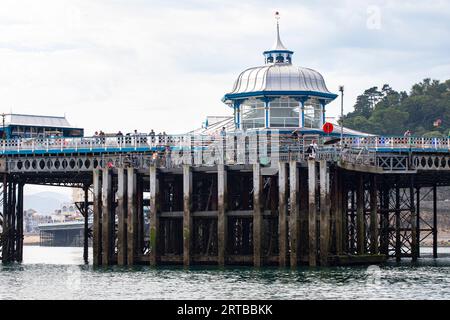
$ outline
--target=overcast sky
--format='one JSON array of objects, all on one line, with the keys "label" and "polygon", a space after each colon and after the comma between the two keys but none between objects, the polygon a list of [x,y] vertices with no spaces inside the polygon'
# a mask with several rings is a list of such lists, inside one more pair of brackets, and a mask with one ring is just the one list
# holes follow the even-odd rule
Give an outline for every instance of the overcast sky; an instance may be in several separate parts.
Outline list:
[{"label": "overcast sky", "polygon": [[[411,85],[427,77],[443,80],[450,78],[450,1],[297,1],[261,1],[89,0],[2,0],[0,4],[0,111],[7,112],[58,115],[66,115],[71,123],[85,128],[88,135],[99,129],[108,132],[139,130],[146,133],[152,128],[158,131],[183,132],[200,126],[207,115],[228,115],[232,113],[221,101],[222,96],[231,89],[235,79],[244,68],[263,64],[262,52],[272,46],[275,35],[274,11],[280,11],[281,36],[285,45],[294,52],[293,63],[322,72],[330,91],[337,92],[338,84],[346,87],[345,110],[350,111],[358,94],[368,87],[387,83],[399,90],[408,90]],[[338,115],[340,102],[336,101],[328,106],[328,115]]]}]

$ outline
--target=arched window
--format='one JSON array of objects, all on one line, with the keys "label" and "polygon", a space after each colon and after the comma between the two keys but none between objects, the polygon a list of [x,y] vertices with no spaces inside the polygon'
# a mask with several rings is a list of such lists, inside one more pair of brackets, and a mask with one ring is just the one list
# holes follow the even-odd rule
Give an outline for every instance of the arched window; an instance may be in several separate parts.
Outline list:
[{"label": "arched window", "polygon": [[276,58],[276,62],[279,63],[283,63],[284,61],[284,57],[282,55],[278,55]]},{"label": "arched window", "polygon": [[270,111],[270,127],[275,128],[290,128],[299,127],[300,106],[299,102],[292,98],[286,97],[283,97],[272,100],[269,105]]},{"label": "arched window", "polygon": [[273,55],[272,57],[271,55],[267,57],[267,63],[273,63]]},{"label": "arched window", "polygon": [[248,99],[244,101],[241,105],[241,109],[242,129],[263,128],[265,125],[265,119],[264,115],[265,113],[264,106],[264,102],[258,99]]},{"label": "arched window", "polygon": [[319,100],[316,98],[309,98],[304,104],[305,121],[304,126],[306,128],[320,128],[322,115],[321,106]]}]

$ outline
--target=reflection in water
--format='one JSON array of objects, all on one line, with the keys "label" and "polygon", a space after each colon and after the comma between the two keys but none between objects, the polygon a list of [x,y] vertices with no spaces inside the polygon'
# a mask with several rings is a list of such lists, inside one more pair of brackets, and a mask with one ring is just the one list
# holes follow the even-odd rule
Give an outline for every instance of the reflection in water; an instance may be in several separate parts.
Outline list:
[{"label": "reflection in water", "polygon": [[146,266],[97,268],[83,265],[82,248],[24,247],[24,263],[0,266],[0,299],[235,299],[428,299],[450,299],[450,250],[441,247],[439,252],[445,252],[446,257],[435,260],[425,257],[413,266],[407,259],[398,266],[394,261],[379,268],[375,266],[366,267],[300,268],[296,271],[271,267],[258,270],[250,267],[233,267],[222,269],[215,267],[194,267],[187,269],[180,267],[163,267],[153,268]]}]

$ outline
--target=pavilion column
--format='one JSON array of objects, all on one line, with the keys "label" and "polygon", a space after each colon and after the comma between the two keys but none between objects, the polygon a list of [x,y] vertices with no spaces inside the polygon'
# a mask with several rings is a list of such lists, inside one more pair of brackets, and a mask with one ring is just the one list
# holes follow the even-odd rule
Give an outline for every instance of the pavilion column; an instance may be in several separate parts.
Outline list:
[{"label": "pavilion column", "polygon": [[110,265],[112,262],[114,243],[113,238],[114,230],[113,226],[115,222],[114,219],[114,210],[112,204],[112,178],[111,169],[105,168],[102,172],[103,178],[102,189],[102,265]]},{"label": "pavilion column", "polygon": [[261,168],[259,163],[253,164],[253,240],[254,262],[254,267],[260,267],[262,264],[262,260],[263,250],[262,246],[263,228],[263,217],[262,213],[263,209],[262,204],[262,188],[263,190],[262,181]]},{"label": "pavilion column", "polygon": [[138,216],[136,199],[137,185],[137,179],[135,169],[130,166],[127,170],[127,265],[133,265],[135,261],[137,245],[137,238]]},{"label": "pavilion column", "polygon": [[305,106],[304,108],[305,101],[304,99],[300,99],[299,102],[300,109],[301,111],[299,117],[300,115],[299,123],[299,127],[302,128],[305,126]]},{"label": "pavilion column", "polygon": [[289,199],[290,205],[289,228],[290,250],[290,265],[292,268],[296,268],[298,264],[299,242],[299,201],[298,197],[299,193],[299,171],[296,161],[289,161],[289,186],[290,194]]},{"label": "pavilion column", "polygon": [[310,159],[308,162],[308,190],[309,198],[308,196],[309,210],[309,214],[308,218],[309,222],[309,266],[316,266],[317,239],[316,234],[316,167],[316,163],[314,159]]},{"label": "pavilion column", "polygon": [[93,262],[94,266],[101,265],[102,247],[101,235],[102,225],[102,184],[101,177],[99,168],[93,171],[93,209],[94,213],[93,220]]},{"label": "pavilion column", "polygon": [[192,183],[193,179],[192,172],[192,168],[188,165],[183,165],[183,262],[185,266],[189,266],[191,264],[192,254],[192,236],[193,218],[191,214],[192,194]]},{"label": "pavilion column", "polygon": [[117,249],[117,259],[118,265],[122,265],[122,266],[127,264],[127,201],[126,197],[127,191],[127,183],[125,171],[123,167],[117,169],[118,172],[117,201],[118,231],[117,234],[118,238]]},{"label": "pavilion column", "polygon": [[158,261],[158,247],[160,227],[159,210],[160,202],[159,191],[159,182],[157,174],[157,168],[153,164],[150,168],[150,231],[150,264],[154,266]]},{"label": "pavilion column", "polygon": [[227,219],[226,215],[227,193],[227,172],[225,167],[223,164],[219,164],[217,167],[218,193],[218,226],[217,224],[218,232],[218,266],[224,266],[226,261],[226,254],[227,232]]},{"label": "pavilion column", "polygon": [[286,265],[288,248],[287,239],[288,241],[287,222],[287,191],[288,187],[287,182],[288,182],[285,162],[279,162],[278,167],[278,181],[279,189],[278,187],[279,195],[278,211],[279,213],[278,218],[279,218],[278,222],[279,248],[279,267],[285,267]]},{"label": "pavilion column", "polygon": [[270,103],[268,99],[265,99],[264,102],[265,119],[265,127],[266,129],[270,127],[270,116],[269,103]]}]

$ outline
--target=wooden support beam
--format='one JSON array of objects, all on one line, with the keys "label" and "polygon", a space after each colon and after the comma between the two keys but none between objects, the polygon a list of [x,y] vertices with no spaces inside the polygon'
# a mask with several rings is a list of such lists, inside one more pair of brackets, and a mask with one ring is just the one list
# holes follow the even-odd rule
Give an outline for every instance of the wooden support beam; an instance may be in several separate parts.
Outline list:
[{"label": "wooden support beam", "polygon": [[335,172],[335,181],[333,190],[335,203],[335,236],[336,254],[341,255],[343,251],[343,191],[342,174],[340,169],[336,167]]},{"label": "wooden support beam", "polygon": [[137,183],[136,170],[130,166],[127,170],[127,265],[134,265],[136,257],[137,249],[137,202],[136,195]]},{"label": "wooden support beam", "polygon": [[89,220],[89,186],[84,186],[83,190],[84,192],[84,220],[83,241],[83,257],[85,264],[88,264],[89,260],[89,229],[88,218]]},{"label": "wooden support beam", "polygon": [[420,222],[420,187],[417,187],[416,190],[416,226],[417,230],[416,234],[417,250],[417,256],[420,257],[420,238],[421,240],[420,227],[421,223]]},{"label": "wooden support beam", "polygon": [[309,198],[308,196],[309,208],[309,266],[316,266],[317,262],[317,247],[316,224],[316,163],[314,159],[308,159],[308,190]]},{"label": "wooden support beam", "polygon": [[226,168],[223,164],[219,164],[217,167],[218,194],[218,226],[217,224],[218,232],[218,262],[219,266],[224,266],[226,262],[226,254],[227,250],[226,246],[227,242],[227,218],[226,214],[227,206],[227,173]]},{"label": "wooden support beam", "polygon": [[438,242],[437,235],[438,237],[437,222],[437,188],[435,183],[433,186],[433,258],[437,258],[438,257],[437,248]]},{"label": "wooden support beam", "polygon": [[16,242],[17,240],[16,247],[16,261],[21,262],[23,259],[23,238],[24,240],[23,233],[23,195],[24,184],[20,182],[18,183],[17,198],[17,208],[16,212],[17,216],[17,233]]},{"label": "wooden support beam", "polygon": [[117,211],[118,225],[117,236],[118,240],[117,245],[117,261],[118,265],[123,266],[127,264],[127,178],[124,167],[119,167],[117,170]]},{"label": "wooden support beam", "polygon": [[308,178],[308,174],[307,170],[299,169],[299,173],[298,177],[299,181],[298,185],[298,189],[299,215],[298,240],[298,261],[309,263],[309,254],[308,256],[309,248],[309,201],[308,186],[307,182]]},{"label": "wooden support beam", "polygon": [[102,182],[99,168],[93,171],[93,208],[94,212],[93,223],[93,262],[94,266],[99,266],[102,262],[101,255],[102,257],[102,243],[101,239],[102,221],[102,195]]},{"label": "wooden support beam", "polygon": [[193,219],[191,214],[192,200],[192,183],[193,179],[192,172],[192,168],[188,165],[183,165],[183,262],[185,266],[190,266],[192,259],[192,246],[193,238],[192,240],[193,226]]},{"label": "wooden support beam", "polygon": [[112,264],[112,258],[114,250],[114,243],[113,239],[114,231],[114,210],[112,206],[112,175],[110,169],[105,168],[102,172],[102,265],[108,265]]},{"label": "wooden support beam", "polygon": [[413,262],[417,261],[418,255],[418,244],[416,241],[417,237],[416,232],[417,232],[416,223],[416,212],[415,203],[414,182],[414,177],[412,174],[410,178],[411,179],[410,186],[410,210],[411,232],[411,250],[412,260]]},{"label": "wooden support beam", "polygon": [[377,200],[378,196],[377,183],[376,175],[371,175],[370,192],[370,248],[371,254],[379,254],[379,226],[378,211]]},{"label": "wooden support beam", "polygon": [[157,169],[155,165],[151,165],[149,171],[150,177],[150,241],[150,264],[153,266],[157,265],[158,261],[159,250],[158,245],[160,228],[159,205],[160,207],[159,186],[159,182],[157,174]]},{"label": "wooden support beam", "polygon": [[356,216],[357,238],[357,254],[362,255],[365,253],[365,222],[364,211],[365,207],[364,190],[364,176],[360,173],[357,177],[357,183]]},{"label": "wooden support beam", "polygon": [[298,266],[299,254],[299,171],[296,161],[289,161],[289,193],[290,191],[289,200],[290,204],[289,227],[290,251],[290,264],[291,268],[295,268]]},{"label": "wooden support beam", "polygon": [[319,164],[320,202],[320,262],[321,266],[325,266],[328,264],[329,246],[330,224],[329,226],[330,214],[330,210],[329,201],[330,197],[329,192],[329,176],[327,170],[327,164],[326,160],[320,160]]},{"label": "wooden support beam", "polygon": [[263,250],[262,246],[263,228],[262,203],[262,191],[263,187],[262,182],[261,167],[259,163],[253,164],[253,244],[254,266],[259,268],[262,264],[262,260]]},{"label": "wooden support beam", "polygon": [[401,259],[401,244],[402,246],[401,239],[401,222],[400,201],[400,190],[398,186],[398,184],[395,188],[395,225],[396,223],[395,230],[395,254],[396,260],[398,263]]},{"label": "wooden support beam", "polygon": [[288,183],[286,166],[286,162],[278,162],[278,190],[279,194],[278,209],[278,228],[279,256],[279,267],[285,267],[287,263],[288,242],[287,221],[287,193]]}]

